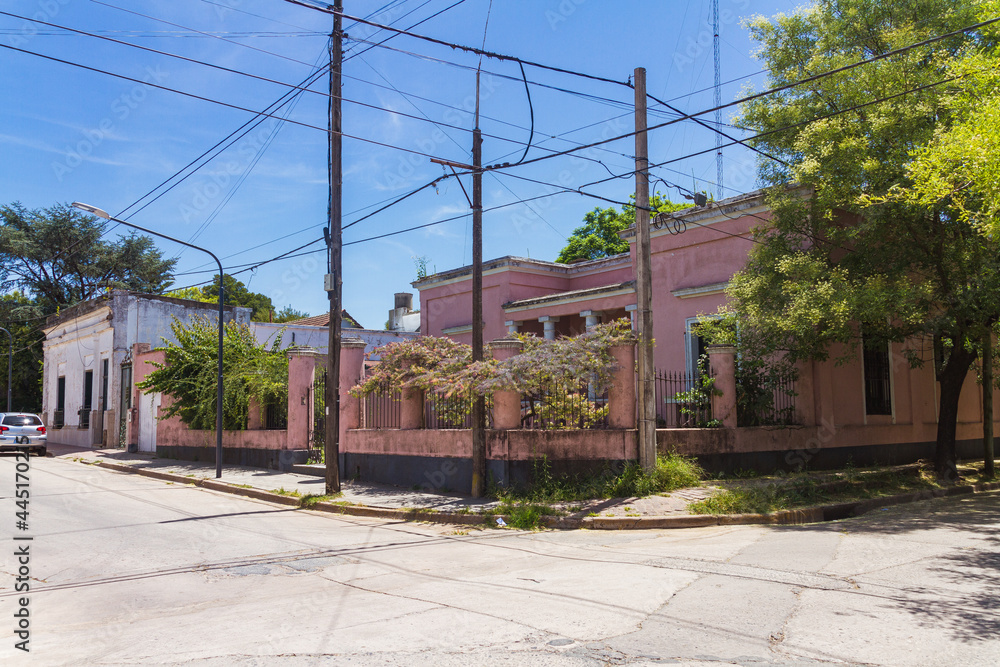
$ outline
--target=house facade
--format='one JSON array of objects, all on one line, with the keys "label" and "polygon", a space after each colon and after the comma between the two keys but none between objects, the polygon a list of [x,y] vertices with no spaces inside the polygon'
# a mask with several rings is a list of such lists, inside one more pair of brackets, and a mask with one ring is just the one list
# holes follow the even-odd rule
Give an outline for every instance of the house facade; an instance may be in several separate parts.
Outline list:
[{"label": "house facade", "polygon": [[[132,384],[133,369],[132,350],[136,344],[161,345],[163,339],[173,340],[170,324],[176,320],[188,325],[195,317],[217,318],[218,305],[162,296],[114,290],[107,295],[78,304],[48,318],[45,328],[43,379],[43,410],[51,441],[82,447],[113,446],[125,443],[133,415]],[[225,306],[224,320],[249,323],[251,309]]]},{"label": "house facade", "polygon": [[[813,362],[799,364],[794,392],[794,416],[779,428],[736,428],[724,433],[705,429],[666,429],[657,437],[661,445],[699,456],[716,467],[783,467],[794,462],[817,465],[911,460],[932,455],[937,426],[938,388],[929,344],[924,365],[911,369],[901,343],[866,351],[849,363]],[[659,372],[693,375],[707,344],[697,336],[697,323],[717,312],[726,302],[725,290],[732,275],[745,265],[752,243],[751,230],[768,222],[770,212],[760,191],[656,217],[651,226],[651,255],[654,364]],[[483,299],[485,341],[501,338],[513,330],[548,337],[579,334],[590,325],[636,315],[634,228],[621,233],[630,242],[630,253],[568,265],[512,256],[484,262]],[[420,291],[421,332],[471,342],[471,266],[426,276],[412,285]],[[958,424],[959,451],[968,457],[980,454],[982,430],[982,394],[973,371],[963,388]],[[831,349],[831,360],[841,356],[845,349]],[[669,396],[658,396],[660,402],[671,400]],[[658,418],[665,407],[658,404]]]}]

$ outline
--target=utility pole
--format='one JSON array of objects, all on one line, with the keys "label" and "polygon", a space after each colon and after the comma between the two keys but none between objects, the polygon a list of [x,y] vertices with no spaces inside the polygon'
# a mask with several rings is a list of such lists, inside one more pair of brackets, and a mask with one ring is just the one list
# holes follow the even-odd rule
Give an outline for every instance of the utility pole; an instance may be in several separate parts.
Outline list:
[{"label": "utility pole", "polygon": [[[714,35],[713,39],[714,71],[714,88],[715,120],[717,129],[721,130],[722,126],[721,93],[721,69],[720,44],[719,0],[712,0],[712,19]],[[722,133],[716,132],[716,151],[717,173],[716,196],[719,201],[724,198],[723,189],[723,172]]]},{"label": "utility pole", "polygon": [[[476,80],[476,93],[475,126],[473,132],[473,251],[472,294],[473,306],[472,311],[472,362],[482,361],[484,354],[482,290],[482,244],[482,137],[479,125],[479,105],[480,75],[477,69]],[[485,421],[485,397],[476,396],[472,408],[472,496],[481,497],[485,496],[486,464]]]},{"label": "utility pole", "polygon": [[329,174],[330,196],[328,211],[329,221],[328,245],[329,255],[329,272],[325,277],[325,286],[330,302],[327,377],[325,385],[325,406],[326,412],[324,442],[325,474],[325,490],[328,495],[340,492],[339,448],[340,360],[342,314],[342,119],[341,111],[342,73],[342,0],[336,0],[334,8],[334,25],[330,43],[330,65]]},{"label": "utility pole", "polygon": [[983,386],[983,420],[984,434],[983,438],[984,452],[984,477],[991,479],[995,476],[993,418],[993,338],[992,327],[987,327],[986,334],[983,340],[982,378]]},{"label": "utility pole", "polygon": [[639,389],[638,393],[639,415],[638,422],[639,462],[644,469],[652,469],[656,462],[656,432],[654,386],[651,257],[648,160],[645,68],[636,68],[634,72],[635,114],[636,193],[635,202],[636,236],[636,283],[639,338],[638,371]]}]

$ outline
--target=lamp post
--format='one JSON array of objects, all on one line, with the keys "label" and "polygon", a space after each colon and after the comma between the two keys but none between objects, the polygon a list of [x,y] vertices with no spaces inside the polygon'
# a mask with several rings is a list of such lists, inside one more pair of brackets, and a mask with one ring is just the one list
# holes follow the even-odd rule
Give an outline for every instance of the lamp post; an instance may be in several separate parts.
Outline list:
[{"label": "lamp post", "polygon": [[219,269],[218,343],[217,352],[217,394],[216,427],[216,478],[220,478],[222,474],[222,464],[223,390],[223,335],[224,327],[223,323],[224,305],[224,275],[221,263],[217,256],[206,249],[167,235],[147,229],[132,223],[112,216],[100,208],[79,202],[73,202],[73,206],[98,217],[118,223],[145,233],[160,237],[209,254],[217,264]]},{"label": "lamp post", "polygon": [[0,327],[0,331],[2,331],[8,335],[9,339],[8,369],[7,392],[7,412],[12,412],[12,346],[13,338],[11,333],[7,329]]}]

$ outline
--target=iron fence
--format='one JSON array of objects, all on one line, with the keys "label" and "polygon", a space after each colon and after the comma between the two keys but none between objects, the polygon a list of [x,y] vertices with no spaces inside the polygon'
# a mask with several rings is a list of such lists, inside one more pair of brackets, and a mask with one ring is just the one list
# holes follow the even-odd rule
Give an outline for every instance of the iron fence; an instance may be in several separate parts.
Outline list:
[{"label": "iron fence", "polygon": [[369,429],[398,429],[401,425],[401,392],[385,387],[368,394],[364,399],[364,408],[362,418],[362,428]]},{"label": "iron fence", "polygon": [[765,382],[759,382],[753,379],[741,379],[738,375],[737,380],[737,426],[744,427],[784,425],[792,425],[797,423],[796,414],[796,400],[795,381],[789,378],[771,379]]},{"label": "iron fence", "polygon": [[64,427],[64,411],[60,410],[55,410],[57,411],[53,411],[53,423],[51,424],[51,428],[56,429],[60,429]]},{"label": "iron fence", "polygon": [[473,399],[454,396],[447,396],[438,392],[429,392],[425,394],[424,407],[424,426],[428,429],[472,429],[472,411]]},{"label": "iron fence", "polygon": [[521,420],[522,429],[603,429],[609,426],[608,414],[609,410],[607,389],[596,387],[586,382],[573,382],[569,383],[554,383],[537,392],[522,397]]},{"label": "iron fence", "polygon": [[282,410],[282,407],[273,403],[266,403],[264,413],[264,426],[265,430],[287,430],[287,408]]},{"label": "iron fence", "polygon": [[309,463],[325,463],[325,458],[326,398],[325,392],[326,388],[327,374],[325,368],[318,367],[314,376],[313,397],[313,422],[309,445]]},{"label": "iron fence", "polygon": [[696,428],[710,426],[712,421],[711,396],[710,388],[706,386],[701,374],[684,371],[665,371],[655,370],[654,375],[654,395],[655,399],[657,428]]}]

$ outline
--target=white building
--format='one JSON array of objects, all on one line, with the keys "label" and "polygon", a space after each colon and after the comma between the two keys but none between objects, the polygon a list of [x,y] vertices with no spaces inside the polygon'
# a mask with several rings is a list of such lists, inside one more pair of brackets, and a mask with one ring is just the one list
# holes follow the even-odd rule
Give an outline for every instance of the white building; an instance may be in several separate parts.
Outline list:
[{"label": "white building", "polygon": [[[132,395],[132,377],[131,357],[134,343],[146,343],[156,347],[163,345],[164,339],[173,341],[171,325],[175,319],[187,325],[198,315],[217,322],[218,305],[114,289],[110,294],[78,304],[48,318],[44,329],[43,406],[44,420],[49,428],[49,438],[54,442],[83,447],[96,445],[113,446],[123,443]],[[224,320],[249,324],[251,310],[247,308],[226,306]]]}]

